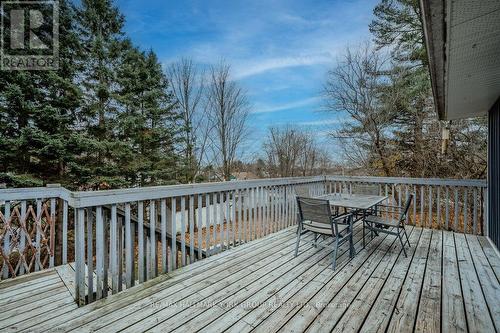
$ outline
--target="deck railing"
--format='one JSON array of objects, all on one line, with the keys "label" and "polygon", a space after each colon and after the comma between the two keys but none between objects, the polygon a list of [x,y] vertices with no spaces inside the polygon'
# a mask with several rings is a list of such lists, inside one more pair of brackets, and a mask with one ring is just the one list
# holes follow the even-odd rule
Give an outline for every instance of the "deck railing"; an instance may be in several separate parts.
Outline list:
[{"label": "deck railing", "polygon": [[8,189],[0,190],[0,239],[0,266],[1,270],[0,279],[4,279],[18,276],[67,263],[68,257],[68,215],[69,207],[68,202],[71,196],[71,192],[59,186],[49,187],[42,188]]},{"label": "deck railing", "polygon": [[320,176],[314,177],[253,180],[85,192],[70,192],[60,187],[0,190],[1,278],[9,278],[75,260],[75,293],[78,304],[85,304],[151,279],[162,273],[167,273],[230,248],[267,235],[295,224],[297,215],[295,193],[297,187],[304,187],[312,195],[340,192],[353,192],[356,184],[377,184],[380,194],[388,196],[388,203],[398,205],[414,194],[407,223],[419,226],[479,234],[485,234],[487,183],[481,180],[463,180]]},{"label": "deck railing", "polygon": [[350,177],[326,176],[328,192],[338,192],[342,187],[345,191],[352,192],[356,184],[377,184],[379,188],[379,194],[388,196],[389,205],[403,205],[412,194],[412,201],[406,223],[423,227],[434,228],[481,235],[486,234],[487,221],[486,214],[487,183],[483,180],[428,179],[414,178],[379,177]]}]

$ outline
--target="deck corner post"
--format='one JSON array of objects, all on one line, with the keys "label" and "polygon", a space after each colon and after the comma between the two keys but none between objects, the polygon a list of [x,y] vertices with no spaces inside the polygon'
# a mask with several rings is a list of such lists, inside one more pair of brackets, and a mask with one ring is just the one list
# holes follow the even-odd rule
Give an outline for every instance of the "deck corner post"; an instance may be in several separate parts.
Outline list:
[{"label": "deck corner post", "polygon": [[75,292],[77,304],[81,306],[86,304],[85,293],[85,225],[85,208],[79,208],[75,210]]},{"label": "deck corner post", "polygon": [[488,188],[487,186],[483,188],[484,193],[483,196],[483,219],[481,224],[482,228],[482,230],[480,230],[481,234],[485,236],[490,237],[489,232],[489,193]]}]

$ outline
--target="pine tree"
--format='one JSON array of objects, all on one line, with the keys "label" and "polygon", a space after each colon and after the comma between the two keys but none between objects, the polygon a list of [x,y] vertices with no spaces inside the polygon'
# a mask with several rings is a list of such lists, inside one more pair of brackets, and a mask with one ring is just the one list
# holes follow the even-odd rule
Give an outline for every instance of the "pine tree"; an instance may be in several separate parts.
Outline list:
[{"label": "pine tree", "polygon": [[127,148],[126,144],[119,141],[115,132],[116,120],[119,109],[119,105],[113,97],[117,90],[116,74],[123,52],[128,47],[129,42],[125,40],[123,31],[124,17],[110,0],[84,0],[78,12],[78,23],[81,41],[85,54],[82,64],[82,70],[80,81],[83,91],[83,101],[81,107],[82,124],[85,129],[87,136],[85,141],[88,149],[80,155],[79,164],[83,167],[79,170],[82,182],[94,187],[118,187],[127,185],[122,176],[117,159]]},{"label": "pine tree", "polygon": [[175,171],[178,166],[178,158],[175,147],[178,130],[176,123],[178,117],[172,95],[169,91],[167,80],[155,54],[151,51],[146,54],[133,47],[130,43],[117,74],[118,82],[120,87],[116,95],[123,108],[118,117],[119,138],[128,143],[128,148],[120,158],[120,165],[124,168],[123,172],[131,184],[163,184],[172,182],[175,178]]}]

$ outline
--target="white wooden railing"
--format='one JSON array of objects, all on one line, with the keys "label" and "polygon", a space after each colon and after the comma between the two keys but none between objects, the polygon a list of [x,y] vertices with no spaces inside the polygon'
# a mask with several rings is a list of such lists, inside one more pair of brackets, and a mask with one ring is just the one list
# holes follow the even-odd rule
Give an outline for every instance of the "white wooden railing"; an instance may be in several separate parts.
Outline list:
[{"label": "white wooden railing", "polygon": [[460,232],[484,234],[486,225],[485,206],[487,191],[486,181],[479,180],[411,179],[404,178],[319,176],[315,177],[268,179],[85,192],[71,192],[60,187],[0,190],[1,278],[13,277],[75,260],[75,285],[78,304],[85,304],[151,279],[162,273],[170,272],[204,258],[296,224],[295,187],[306,187],[312,196],[342,191],[353,192],[356,184],[378,184],[380,194],[387,195],[390,204],[400,204],[413,193],[413,198],[407,223],[424,227],[440,228]]},{"label": "white wooden railing", "polygon": [[403,205],[412,194],[412,201],[406,223],[422,227],[435,228],[460,232],[483,235],[487,234],[487,215],[487,182],[483,180],[428,179],[415,178],[367,177],[351,177],[327,176],[326,181],[328,188],[328,192],[338,192],[342,187],[351,193],[356,184],[378,184],[380,195],[389,196],[389,205]]}]

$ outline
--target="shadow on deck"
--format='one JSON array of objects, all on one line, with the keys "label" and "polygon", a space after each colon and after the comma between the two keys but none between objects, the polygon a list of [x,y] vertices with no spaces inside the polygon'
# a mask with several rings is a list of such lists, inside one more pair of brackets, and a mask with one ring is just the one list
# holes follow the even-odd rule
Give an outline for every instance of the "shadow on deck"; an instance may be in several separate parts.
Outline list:
[{"label": "shadow on deck", "polygon": [[410,237],[412,246],[405,258],[394,236],[378,235],[362,249],[361,226],[357,225],[355,236],[357,255],[349,261],[347,243],[342,249],[336,272],[331,270],[331,249],[314,248],[306,242],[301,245],[298,258],[294,258],[295,228],[282,231],[200,261],[81,308],[77,308],[72,296],[56,269],[0,283],[0,331],[96,331],[128,331],[229,332],[324,331],[390,331],[394,332],[433,331],[493,332],[500,330],[500,258],[485,237],[412,227]]}]

